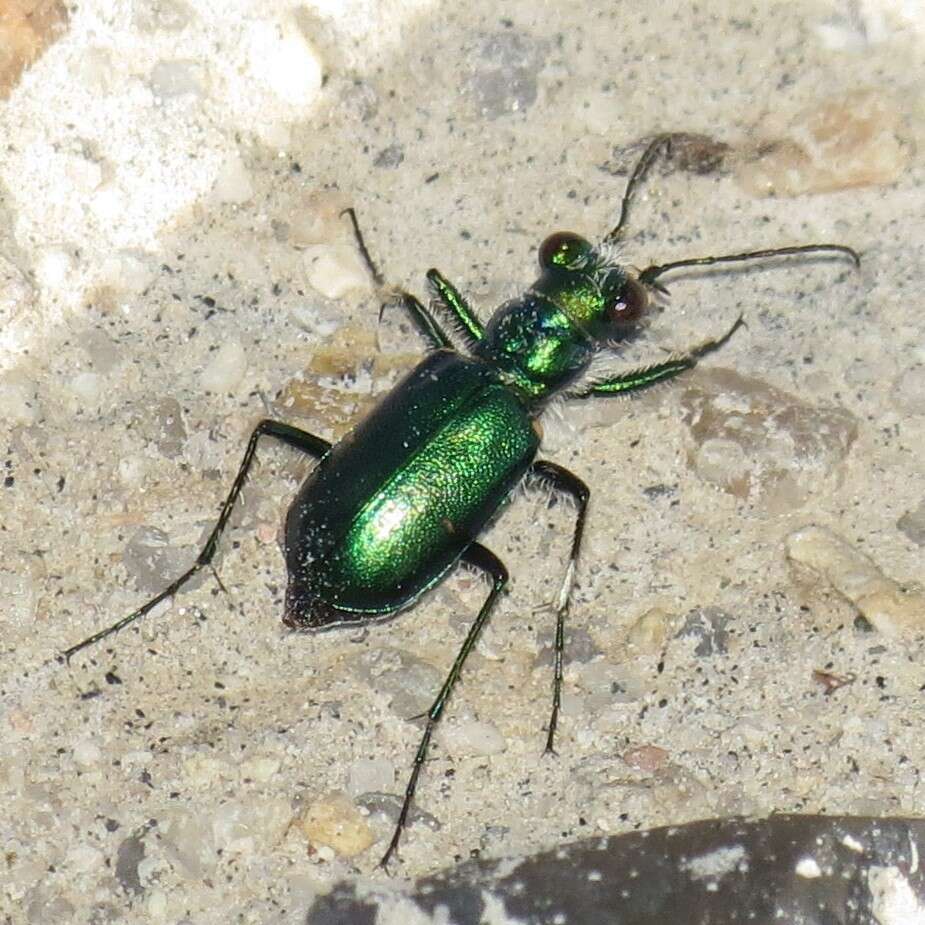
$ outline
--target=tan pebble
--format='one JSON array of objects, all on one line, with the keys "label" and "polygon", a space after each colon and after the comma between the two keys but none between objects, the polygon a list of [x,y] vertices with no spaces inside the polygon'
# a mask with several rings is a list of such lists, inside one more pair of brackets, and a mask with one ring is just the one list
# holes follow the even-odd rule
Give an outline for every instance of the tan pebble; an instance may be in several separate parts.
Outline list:
[{"label": "tan pebble", "polygon": [[671,624],[677,617],[661,607],[653,607],[640,616],[632,625],[629,630],[629,642],[642,652],[652,654],[659,652],[663,648],[669,632]]},{"label": "tan pebble", "polygon": [[361,853],[374,843],[375,836],[364,818],[350,799],[343,794],[333,793],[309,805],[296,821],[296,826],[308,839],[312,844],[330,847],[341,857],[352,857]]},{"label": "tan pebble", "polygon": [[822,578],[840,594],[856,606],[860,613],[879,631],[894,638],[925,630],[925,595],[920,591],[904,591],[894,580],[884,574],[873,560],[831,531],[817,526],[809,526],[789,534],[786,541],[788,559],[807,568]]},{"label": "tan pebble", "polygon": [[653,772],[659,770],[667,764],[669,753],[665,750],[656,746],[645,745],[631,749],[624,753],[623,760],[629,766],[640,771]]},{"label": "tan pebble", "polygon": [[894,182],[905,171],[909,155],[899,139],[903,116],[892,100],[880,93],[855,90],[842,96],[820,101],[798,112],[784,125],[776,115],[754,131],[759,141],[742,158],[738,172],[739,183],[754,195],[796,196],[808,193],[830,192],[854,187],[884,185]]}]

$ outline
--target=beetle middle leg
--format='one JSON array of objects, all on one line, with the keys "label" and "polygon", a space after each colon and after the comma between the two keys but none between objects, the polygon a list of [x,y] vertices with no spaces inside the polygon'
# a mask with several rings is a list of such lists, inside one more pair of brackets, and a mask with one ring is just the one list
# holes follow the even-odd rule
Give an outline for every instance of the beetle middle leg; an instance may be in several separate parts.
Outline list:
[{"label": "beetle middle leg", "polygon": [[242,490],[254,461],[258,442],[261,437],[270,436],[316,458],[320,458],[332,447],[329,442],[308,432],[279,421],[264,419],[254,428],[231,489],[223,504],[218,520],[192,567],[175,580],[165,589],[138,609],[124,618],[67,649],[61,656],[67,662],[78,652],[121,630],[147,614],[162,601],[172,596],[203,568],[211,564],[219,541]]},{"label": "beetle middle leg", "polygon": [[[418,332],[428,344],[430,349],[457,349],[456,345],[430,310],[413,294],[401,289],[386,289],[385,278],[373,260],[361,231],[355,209],[350,206],[341,213],[349,218],[355,239],[362,258],[378,288],[390,292],[395,298],[385,300],[380,307],[380,321],[387,306],[397,300],[407,312]],[[482,336],[482,325],[459,292],[437,271],[432,269],[428,273],[428,278],[438,299],[452,314],[459,332],[470,346]]]},{"label": "beetle middle leg", "polygon": [[557,620],[555,642],[553,696],[553,703],[548,728],[548,733],[544,751],[549,754],[555,754],[554,741],[561,701],[561,690],[563,675],[564,633],[565,620],[569,610],[571,594],[581,546],[587,508],[590,496],[590,489],[584,481],[567,469],[550,461],[540,460],[533,463],[528,472],[528,477],[536,477],[555,491],[571,495],[576,502],[577,512],[568,565],[555,605]]},{"label": "beetle middle leg", "polygon": [[402,806],[391,841],[379,865],[385,868],[397,848],[402,832],[406,825],[409,811],[434,730],[440,719],[447,702],[460,675],[464,662],[471,651],[498,597],[508,581],[508,570],[495,554],[477,542],[472,542],[459,560],[487,574],[492,579],[492,587],[465,639],[456,657],[448,675],[428,712],[425,730],[414,758],[412,771],[406,789]]}]

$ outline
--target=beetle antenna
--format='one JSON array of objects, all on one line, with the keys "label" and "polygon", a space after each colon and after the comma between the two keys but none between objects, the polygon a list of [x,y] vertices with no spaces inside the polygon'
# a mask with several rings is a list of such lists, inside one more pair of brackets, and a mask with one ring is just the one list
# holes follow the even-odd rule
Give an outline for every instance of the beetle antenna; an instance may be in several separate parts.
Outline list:
[{"label": "beetle antenna", "polygon": [[636,164],[629,178],[621,203],[620,215],[617,224],[604,238],[602,244],[611,245],[616,243],[622,235],[638,186],[645,177],[655,159],[662,150],[669,153],[674,135],[670,134],[660,134],[653,138]]},{"label": "beetle antenna", "polygon": [[643,270],[638,276],[639,282],[660,290],[664,289],[655,282],[663,274],[682,267],[707,266],[723,263],[741,262],[779,256],[803,254],[835,254],[847,256],[856,268],[860,268],[860,255],[851,247],[834,244],[811,244],[760,250],[728,255],[684,259],[659,265],[653,265]]},{"label": "beetle antenna", "polygon": [[342,216],[347,215],[350,221],[355,239],[359,250],[364,262],[372,277],[377,287],[382,288],[386,282],[383,275],[376,265],[372,258],[361,232],[354,207],[348,207],[339,214]]}]

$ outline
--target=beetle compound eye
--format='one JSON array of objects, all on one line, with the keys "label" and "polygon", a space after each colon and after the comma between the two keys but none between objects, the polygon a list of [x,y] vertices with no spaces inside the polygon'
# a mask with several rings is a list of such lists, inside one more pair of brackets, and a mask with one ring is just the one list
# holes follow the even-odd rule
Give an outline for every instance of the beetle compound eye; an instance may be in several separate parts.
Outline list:
[{"label": "beetle compound eye", "polygon": [[648,303],[648,295],[644,286],[635,279],[627,278],[623,285],[617,293],[613,302],[608,308],[608,320],[614,324],[626,324],[638,321],[644,313]]},{"label": "beetle compound eye", "polygon": [[557,232],[547,237],[541,245],[538,252],[539,265],[544,269],[556,267],[567,269],[580,269],[587,261],[593,250],[589,242],[577,234],[570,232]]}]

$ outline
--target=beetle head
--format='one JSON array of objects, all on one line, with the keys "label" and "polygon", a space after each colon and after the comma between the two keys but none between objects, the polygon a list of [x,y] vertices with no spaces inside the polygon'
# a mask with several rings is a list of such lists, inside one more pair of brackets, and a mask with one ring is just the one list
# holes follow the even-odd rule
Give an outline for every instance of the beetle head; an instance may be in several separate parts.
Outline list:
[{"label": "beetle head", "polygon": [[607,260],[589,241],[572,232],[556,232],[545,239],[539,248],[538,257],[542,273],[534,288],[562,309],[572,321],[595,341],[620,341],[628,335],[645,314],[649,301],[647,287],[623,268]]}]

